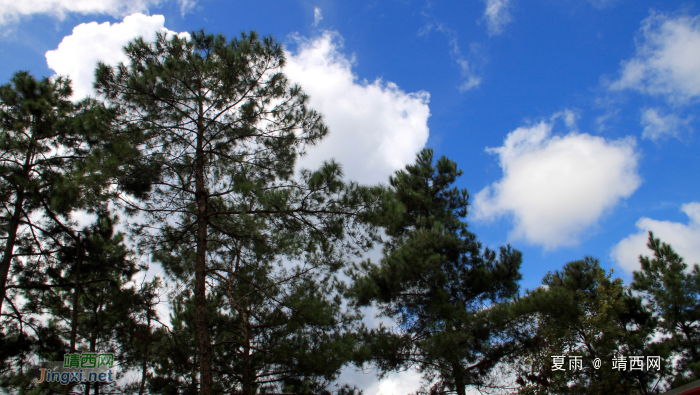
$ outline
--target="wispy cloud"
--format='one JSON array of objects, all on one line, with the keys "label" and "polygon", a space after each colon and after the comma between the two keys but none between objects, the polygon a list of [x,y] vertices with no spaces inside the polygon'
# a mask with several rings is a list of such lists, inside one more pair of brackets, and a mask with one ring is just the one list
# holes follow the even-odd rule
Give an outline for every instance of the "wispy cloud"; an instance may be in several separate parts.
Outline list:
[{"label": "wispy cloud", "polygon": [[[419,31],[418,36],[428,35],[433,30],[442,33],[447,37],[450,50],[450,55],[459,68],[463,81],[458,87],[461,92],[465,92],[478,87],[482,82],[481,77],[477,76],[476,65],[471,61],[467,60],[459,45],[457,33],[443,24],[435,21],[430,21]],[[479,46],[472,44],[472,53],[475,53],[474,48]],[[432,17],[427,14],[423,15],[430,20]]]},{"label": "wispy cloud", "polygon": [[684,119],[675,114],[664,115],[658,108],[646,108],[642,110],[641,123],[644,128],[643,131],[642,137],[651,140],[656,140],[667,137],[677,137],[682,129],[688,129],[692,118],[690,117]]},{"label": "wispy cloud", "polygon": [[472,65],[466,60],[460,58],[456,60],[460,67],[462,76],[466,79],[459,87],[460,91],[463,92],[470,90],[477,87],[481,84],[481,78],[475,75]]},{"label": "wispy cloud", "polygon": [[483,17],[486,20],[488,29],[490,35],[497,35],[502,33],[504,26],[511,22],[512,18],[509,11],[511,4],[511,0],[486,0],[486,6]]},{"label": "wispy cloud", "polygon": [[312,25],[313,27],[317,27],[320,22],[323,18],[322,13],[320,8],[316,7],[314,9],[314,21]]},{"label": "wispy cloud", "polygon": [[608,124],[607,126],[608,121],[614,118],[620,113],[620,109],[607,109],[603,115],[596,117],[595,121],[596,129],[600,134],[608,129]]},{"label": "wispy cloud", "polygon": [[[0,0],[0,25],[18,22],[23,18],[38,14],[51,16],[61,20],[69,13],[86,15],[93,14],[102,14],[117,17],[123,17],[137,12],[148,13],[150,7],[157,6],[169,0],[24,0],[20,1],[12,0]],[[197,0],[177,0],[180,5],[183,14],[190,10],[195,4]]]},{"label": "wispy cloud", "polygon": [[476,88],[481,84],[481,78],[476,73],[475,66],[473,62],[466,60],[458,44],[456,36],[450,30],[446,33],[454,35],[450,42],[452,50],[451,53],[452,57],[454,58],[460,69],[461,76],[463,77],[464,81],[459,87],[460,92],[464,92]]}]

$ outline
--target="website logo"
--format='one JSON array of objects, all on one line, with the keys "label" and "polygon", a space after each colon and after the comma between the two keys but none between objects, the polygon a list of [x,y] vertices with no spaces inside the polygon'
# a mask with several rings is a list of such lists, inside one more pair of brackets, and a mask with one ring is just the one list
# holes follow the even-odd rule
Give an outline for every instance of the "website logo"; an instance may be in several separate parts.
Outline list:
[{"label": "website logo", "polygon": [[35,383],[50,382],[57,382],[63,385],[67,385],[71,383],[82,383],[95,382],[110,383],[114,381],[116,374],[112,369],[114,368],[114,358],[112,353],[99,354],[97,353],[76,353],[72,354],[66,354],[63,362],[58,361],[45,363],[45,367],[40,369],[39,378],[35,379]]}]

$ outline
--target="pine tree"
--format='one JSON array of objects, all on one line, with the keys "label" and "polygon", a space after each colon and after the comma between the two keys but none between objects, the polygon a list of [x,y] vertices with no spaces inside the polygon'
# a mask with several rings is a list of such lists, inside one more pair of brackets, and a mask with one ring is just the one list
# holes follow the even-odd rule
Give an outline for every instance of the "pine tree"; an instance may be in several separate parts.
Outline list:
[{"label": "pine tree", "polygon": [[[114,353],[118,362],[121,358],[123,345],[119,344],[117,334],[134,321],[139,298],[133,287],[125,287],[139,269],[123,243],[124,234],[114,232],[116,217],[102,215],[89,227],[79,232],[71,228],[54,227],[46,230],[44,237],[49,240],[42,244],[53,252],[30,258],[14,267],[14,274],[24,303],[22,307],[23,314],[30,317],[45,313],[49,318],[46,324],[38,323],[34,330],[39,341],[46,341],[41,336],[42,326],[53,329],[50,333],[56,336],[53,347],[35,351],[40,359],[50,361],[62,361],[65,353],[85,352]],[[44,391],[56,385],[44,382],[37,387],[37,391]],[[16,388],[34,388],[34,383],[30,382]],[[86,384],[85,392],[89,393],[91,384]],[[70,386],[62,386],[65,394]]]},{"label": "pine tree", "polygon": [[[29,72],[20,71],[14,74],[9,83],[0,87],[0,196],[4,202],[0,214],[0,232],[3,242],[0,258],[0,309],[3,313],[1,337],[14,346],[2,349],[3,373],[11,381],[20,376],[29,358],[53,352],[61,344],[57,329],[44,326],[31,309],[24,305],[18,294],[27,290],[62,289],[70,284],[44,284],[39,280],[50,270],[61,270],[57,266],[73,265],[75,262],[58,262],[55,258],[56,251],[49,246],[56,240],[67,237],[65,232],[58,236],[52,229],[71,227],[71,215],[76,209],[98,210],[105,205],[104,183],[112,177],[107,168],[100,168],[96,173],[90,163],[95,163],[97,158],[91,158],[91,149],[109,140],[101,138],[109,134],[113,113],[94,101],[88,100],[75,104],[68,99],[71,94],[70,81],[62,78],[36,80]],[[104,158],[115,162],[114,150],[107,143]],[[30,261],[35,277],[27,277],[22,268]],[[30,279],[22,282],[21,278]]]},{"label": "pine tree", "polygon": [[153,379],[153,369],[155,362],[154,355],[158,355],[159,346],[166,343],[162,341],[167,335],[165,324],[161,322],[157,313],[156,306],[164,302],[163,297],[166,290],[159,277],[155,277],[149,281],[142,280],[141,284],[137,287],[131,288],[128,297],[120,299],[129,305],[122,304],[121,308],[128,313],[127,319],[119,322],[115,329],[116,341],[119,347],[120,367],[124,370],[138,371],[141,375],[138,380],[127,383],[119,389],[124,392],[142,395],[147,394],[149,381]]},{"label": "pine tree", "polygon": [[[4,241],[0,259],[0,311],[5,301],[12,302],[13,298],[7,291],[13,288],[10,272],[13,262],[19,264],[27,257],[54,254],[42,245],[51,242],[48,229],[59,227],[63,231],[71,227],[71,214],[80,209],[93,213],[106,210],[112,183],[120,183],[125,194],[138,195],[150,179],[140,176],[147,173],[133,155],[138,154],[130,144],[134,137],[134,133],[115,133],[115,112],[90,98],[74,105],[69,99],[72,92],[69,79],[61,78],[37,80],[27,72],[16,72],[9,84],[0,87],[0,195],[5,203],[0,214],[0,232]],[[46,288],[46,283],[23,284],[23,290],[34,286]],[[142,178],[137,182],[133,181],[134,177]]]},{"label": "pine tree", "polygon": [[65,174],[70,167],[70,153],[57,152],[71,142],[72,128],[72,118],[75,113],[75,106],[68,99],[72,93],[69,81],[62,78],[37,80],[27,72],[16,72],[9,83],[0,87],[0,196],[4,202],[0,216],[0,229],[4,243],[0,260],[0,312],[5,301],[11,264],[17,257],[15,250],[22,238],[25,230],[33,224],[32,215],[48,206],[66,213],[66,200],[76,196],[76,188],[65,183]]},{"label": "pine tree", "polygon": [[[113,68],[102,64],[98,66],[96,88],[105,99],[118,108],[126,125],[142,132],[141,153],[157,172],[158,177],[148,198],[140,201],[124,199],[125,208],[149,215],[156,229],[141,234],[148,247],[174,277],[192,278],[198,354],[200,394],[212,394],[212,337],[207,309],[207,276],[216,284],[221,279],[214,275],[222,258],[241,241],[256,239],[262,245],[272,235],[306,240],[310,252],[316,243],[346,245],[344,238],[357,230],[359,206],[369,201],[372,194],[353,185],[347,186],[340,181],[341,173],[337,165],[329,164],[315,173],[307,172],[295,177],[295,162],[306,146],[314,144],[327,134],[327,129],[318,114],[306,107],[307,98],[298,86],[290,86],[280,70],[284,63],[283,48],[271,38],[260,39],[254,32],[229,41],[222,36],[196,32],[189,38],[159,36],[152,44],[137,39],[125,48],[130,63]],[[255,226],[257,220],[266,223],[265,227]],[[167,264],[182,258],[182,264]],[[363,233],[353,233],[361,239]]]},{"label": "pine tree", "polygon": [[[649,313],[658,319],[659,329],[665,336],[656,345],[661,347],[675,359],[673,371],[668,383],[673,389],[700,378],[700,267],[697,263],[692,266],[692,270],[687,270],[688,266],[670,245],[662,242],[650,232],[647,246],[654,252],[654,258],[640,256],[641,270],[634,273],[633,289],[641,293],[646,301],[645,307]],[[666,365],[671,366],[671,359]]]},{"label": "pine tree", "polygon": [[[318,261],[328,257],[330,253],[310,254],[298,257],[303,263],[298,265],[285,261],[293,248],[286,242],[283,249],[270,249],[271,241],[266,239],[265,243],[245,241],[231,247],[230,257],[215,264],[215,271],[219,281],[208,300],[208,307],[213,344],[212,367],[218,372],[214,390],[244,394],[265,393],[327,393],[330,382],[335,379],[341,367],[351,359],[355,348],[354,331],[361,317],[353,312],[343,312],[342,288],[334,274],[342,265]],[[178,323],[173,333],[178,335],[163,345],[158,363],[161,377],[153,379],[154,392],[167,391],[179,388],[185,391],[194,380],[186,370],[181,368],[183,360],[194,361],[193,351],[183,352],[194,331],[193,302],[190,291],[186,290],[175,299],[173,320]],[[277,255],[280,251],[288,256]]]},{"label": "pine tree", "polygon": [[[646,368],[646,356],[662,355],[664,369],[667,355],[660,349],[648,346],[655,328],[655,320],[643,310],[641,299],[632,295],[619,278],[612,279],[612,272],[606,274],[595,259],[588,257],[583,260],[569,262],[562,270],[547,274],[543,280],[544,286],[530,292],[518,302],[518,311],[533,322],[535,332],[522,355],[518,381],[521,387],[518,394],[547,394],[556,393],[579,394],[651,394],[658,393],[659,378],[665,373]],[[630,356],[642,357],[643,365],[631,366]],[[624,368],[614,368],[613,359],[624,358]],[[595,359],[601,360],[596,368]]]},{"label": "pine tree", "polygon": [[487,386],[489,375],[497,364],[506,360],[517,348],[517,331],[513,331],[516,320],[509,314],[508,301],[517,296],[521,253],[508,247],[501,247],[499,255],[489,249],[484,249],[462,219],[467,216],[468,192],[451,186],[462,173],[454,162],[444,157],[433,163],[433,150],[425,149],[418,155],[416,164],[410,165],[390,178],[391,187],[385,198],[382,213],[376,218],[388,237],[384,247],[384,256],[377,265],[366,260],[352,273],[356,280],[353,291],[358,305],[378,304],[383,315],[395,319],[398,324],[399,334],[374,332],[375,339],[370,341],[370,347],[374,348],[374,359],[383,371],[414,367],[422,371],[427,382],[435,382],[429,393],[450,393],[465,394],[466,386]]}]

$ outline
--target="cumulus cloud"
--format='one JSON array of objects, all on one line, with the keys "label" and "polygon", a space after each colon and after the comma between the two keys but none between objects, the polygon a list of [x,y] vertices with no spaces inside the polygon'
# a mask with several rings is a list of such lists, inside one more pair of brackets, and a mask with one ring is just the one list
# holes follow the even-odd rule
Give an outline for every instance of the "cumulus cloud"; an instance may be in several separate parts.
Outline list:
[{"label": "cumulus cloud", "polygon": [[677,137],[681,129],[688,129],[691,118],[683,119],[674,114],[664,115],[658,109],[652,108],[647,108],[642,110],[641,123],[644,128],[643,130],[642,137],[647,139],[656,140],[670,136]]},{"label": "cumulus cloud", "polygon": [[700,96],[700,16],[691,17],[685,16],[672,17],[662,14],[653,13],[650,17],[644,20],[636,41],[636,57],[622,63],[621,75],[619,79],[610,83],[609,87],[614,90],[632,89],[651,95],[660,95],[673,104],[683,104]]},{"label": "cumulus cloud", "polygon": [[80,24],[74,28],[71,35],[64,37],[57,49],[49,51],[45,54],[48,66],[58,74],[70,77],[73,82],[73,99],[78,100],[93,94],[94,71],[98,61],[111,65],[115,65],[128,60],[122,49],[129,41],[141,36],[148,40],[154,40],[157,32],[176,34],[164,27],[165,18],[161,15],[148,16],[139,13],[124,17],[123,22],[111,24],[107,22],[100,24],[94,22]]},{"label": "cumulus cloud", "polygon": [[510,0],[486,0],[486,6],[483,17],[487,23],[489,34],[494,35],[502,33],[504,26],[512,20],[509,10],[510,4]]},{"label": "cumulus cloud", "polygon": [[[615,206],[621,199],[630,196],[642,182],[637,173],[637,158],[634,141],[629,139],[612,141],[572,130],[575,125],[575,116],[571,111],[555,115],[549,122],[545,121],[529,126],[521,127],[508,134],[502,147],[487,148],[487,152],[498,155],[503,174],[502,179],[488,186],[476,194],[474,201],[474,215],[477,220],[489,220],[504,215],[512,215],[514,222],[511,238],[521,238],[549,249],[560,246],[576,244],[583,231],[594,225],[604,212]],[[551,132],[556,118],[563,118],[570,131],[565,136],[552,136]]]},{"label": "cumulus cloud", "polygon": [[322,13],[320,8],[316,7],[314,9],[314,21],[312,25],[313,27],[317,27],[319,23],[323,18]]},{"label": "cumulus cloud", "polygon": [[[151,6],[157,6],[166,0],[25,0],[21,1],[9,0],[0,0],[0,25],[18,21],[23,17],[28,17],[37,14],[49,15],[62,20],[68,14],[72,13],[85,15],[90,14],[102,14],[117,17],[121,17],[138,12],[147,12]],[[194,0],[179,0],[183,13],[193,6]]]},{"label": "cumulus cloud", "polygon": [[310,149],[308,156],[304,157],[300,165],[307,168],[315,168],[332,157],[342,164],[345,174],[351,179],[366,183],[385,182],[393,172],[414,161],[416,153],[426,145],[429,133],[427,122],[429,115],[429,96],[427,92],[406,93],[395,84],[378,79],[371,83],[359,80],[352,72],[352,62],[338,50],[342,47],[342,40],[337,33],[327,32],[313,39],[296,38],[298,45],[296,53],[287,53],[287,62],[284,71],[290,80],[299,84],[310,97],[310,106],[321,113],[330,130],[329,136],[317,146]]},{"label": "cumulus cloud", "polygon": [[689,217],[689,224],[685,224],[668,221],[661,221],[643,217],[637,221],[636,226],[640,232],[631,235],[622,240],[612,249],[611,256],[623,269],[630,273],[641,268],[639,261],[639,255],[653,256],[653,252],[647,248],[648,231],[652,231],[655,237],[672,246],[677,253],[688,263],[689,267],[696,263],[700,263],[700,202],[693,202],[681,205],[681,210]]}]

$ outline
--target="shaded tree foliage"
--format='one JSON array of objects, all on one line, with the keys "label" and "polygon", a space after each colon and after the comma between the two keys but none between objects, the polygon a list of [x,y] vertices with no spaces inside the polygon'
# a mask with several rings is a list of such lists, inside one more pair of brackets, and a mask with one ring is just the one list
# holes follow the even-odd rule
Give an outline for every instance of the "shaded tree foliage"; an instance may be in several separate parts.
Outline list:
[{"label": "shaded tree foliage", "polygon": [[423,372],[427,383],[434,382],[428,392],[465,394],[467,386],[488,387],[492,384],[488,378],[494,367],[517,350],[517,317],[512,316],[507,303],[517,295],[521,254],[509,247],[502,247],[498,253],[489,249],[484,249],[462,219],[467,216],[468,192],[452,186],[462,173],[455,162],[443,157],[434,164],[432,150],[426,149],[416,156],[418,160],[390,178],[390,188],[385,197],[381,211],[374,219],[383,227],[388,238],[384,245],[384,256],[379,263],[363,262],[352,273],[355,279],[353,293],[358,305],[378,304],[383,315],[395,319],[398,324],[399,333],[376,331],[370,334],[370,348],[374,348],[372,358],[384,372],[413,366]]},{"label": "shaded tree foliage", "polygon": [[672,388],[679,387],[687,383],[700,379],[700,267],[697,263],[692,266],[692,270],[688,270],[688,266],[670,245],[662,242],[649,231],[648,248],[654,252],[654,257],[640,256],[641,270],[634,273],[634,280],[631,285],[632,289],[639,292],[647,302],[644,306],[645,311],[657,318],[658,330],[665,335],[663,339],[653,344],[673,356],[677,357],[669,382]]},{"label": "shaded tree foliage", "polygon": [[[640,256],[641,270],[633,272],[634,280],[630,286],[624,286],[621,279],[611,279],[612,273],[606,275],[596,259],[590,258],[566,264],[563,270],[548,274],[542,282],[545,286],[529,292],[518,304],[521,314],[531,317],[536,327],[535,339],[521,356],[526,368],[520,370],[519,385],[521,394],[577,393],[584,394],[656,394],[671,388],[676,388],[697,379],[700,320],[698,313],[700,302],[700,270],[696,263],[690,271],[681,257],[667,244],[663,243],[650,232],[647,246],[654,252],[654,258]],[[645,361],[641,369],[631,369],[630,356],[642,356]],[[648,368],[646,356],[659,356],[660,369]],[[564,356],[565,363],[564,370],[554,369],[552,356]],[[570,357],[580,357],[583,368],[573,371],[569,366]],[[613,357],[623,357],[627,363],[624,368],[613,369]],[[602,361],[602,367],[594,370],[593,361],[596,357]]]},{"label": "shaded tree foliage", "polygon": [[[0,265],[2,328],[2,385],[7,388],[30,388],[34,386],[26,374],[30,367],[28,363],[38,357],[43,360],[55,360],[76,347],[81,300],[97,287],[113,287],[116,274],[104,275],[110,270],[136,271],[114,261],[101,262],[101,272],[95,270],[95,263],[83,262],[87,265],[81,273],[80,257],[95,257],[97,239],[91,236],[80,243],[81,233],[94,235],[111,232],[112,224],[107,213],[112,184],[123,184],[139,167],[140,161],[134,159],[138,153],[130,143],[131,134],[117,133],[115,126],[116,112],[91,98],[77,103],[70,102],[70,81],[62,77],[37,79],[27,72],[16,72],[8,84],[0,86],[0,194],[2,201],[0,228],[3,243]],[[98,228],[80,232],[74,219],[78,210],[102,216]],[[140,193],[127,185],[122,185],[121,191],[126,194]],[[68,317],[59,306],[70,304]],[[108,303],[113,297],[102,297],[102,303]],[[50,314],[48,322],[40,314]],[[113,256],[116,251],[100,253]],[[66,340],[70,345],[66,351]]]},{"label": "shaded tree foliage", "polygon": [[[68,233],[73,229],[52,228],[53,232],[45,235],[48,240],[44,245],[55,252],[50,255],[42,255],[26,259],[13,267],[19,293],[24,301],[20,307],[22,316],[32,323],[33,335],[37,342],[36,355],[44,361],[61,361],[67,352],[113,352],[118,362],[122,362],[122,344],[118,341],[131,325],[140,309],[141,297],[133,287],[124,287],[140,269],[123,244],[123,234],[113,232],[117,217],[99,216],[96,221],[77,235]],[[16,378],[24,384],[14,383],[17,388],[33,388],[38,393],[53,388],[57,384],[45,382],[37,386],[27,376]],[[49,317],[47,322],[42,322],[35,317],[42,314]],[[47,331],[54,336],[48,339],[45,335]],[[128,361],[120,364],[125,368],[129,366]],[[87,383],[86,394],[92,385]],[[48,340],[48,344],[40,345]]]},{"label": "shaded tree foliage", "polygon": [[[543,280],[544,286],[530,292],[518,302],[520,311],[536,323],[536,334],[523,356],[518,381],[521,394],[544,394],[559,393],[582,394],[657,394],[660,375],[652,370],[630,370],[626,356],[637,356],[654,355],[647,345],[653,334],[653,318],[643,310],[640,299],[632,295],[619,278],[611,280],[612,272],[607,275],[594,258],[567,263],[562,270],[549,273]],[[614,369],[612,359],[621,356],[625,358],[626,369]],[[562,357],[563,365],[554,367],[554,356]],[[593,363],[597,357],[602,364],[596,370]],[[578,358],[580,366],[575,363]]]},{"label": "shaded tree foliage", "polygon": [[52,356],[61,347],[60,328],[48,325],[37,319],[37,313],[47,309],[45,304],[36,304],[30,299],[23,299],[30,291],[57,292],[77,287],[73,279],[57,276],[60,281],[46,282],[49,277],[75,267],[75,262],[62,252],[76,237],[72,216],[77,209],[93,212],[106,210],[108,182],[114,180],[112,169],[123,168],[129,165],[117,165],[110,167],[94,166],[110,162],[116,164],[131,156],[127,146],[111,144],[110,133],[115,114],[100,103],[90,99],[74,104],[69,99],[71,94],[70,81],[64,78],[45,79],[38,80],[27,72],[19,71],[13,76],[9,83],[0,87],[0,195],[2,199],[0,218],[0,231],[3,243],[0,261],[0,309],[2,313],[2,337],[8,340],[2,347],[4,373],[10,378],[2,384],[21,379],[31,355]]}]

